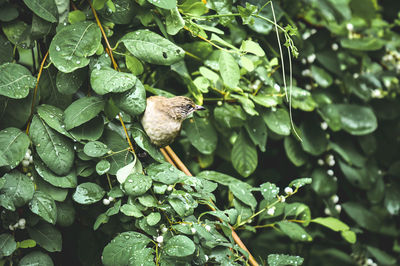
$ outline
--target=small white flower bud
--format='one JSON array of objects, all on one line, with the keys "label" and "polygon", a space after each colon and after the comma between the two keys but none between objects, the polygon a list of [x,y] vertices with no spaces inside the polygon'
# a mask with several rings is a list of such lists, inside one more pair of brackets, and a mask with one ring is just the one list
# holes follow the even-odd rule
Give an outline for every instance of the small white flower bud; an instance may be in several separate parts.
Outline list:
[{"label": "small white flower bud", "polygon": [[311,75],[311,71],[309,69],[305,69],[301,72],[302,76],[306,77]]},{"label": "small white flower bud", "polygon": [[331,160],[329,160],[327,164],[332,167],[335,165],[335,160],[333,159]]},{"label": "small white flower bud", "polygon": [[206,225],[205,228],[208,232],[209,231],[211,230],[211,226],[210,225]]},{"label": "small white flower bud", "polygon": [[319,164],[317,165],[323,166],[324,165],[324,161],[322,159],[318,159],[317,163]]},{"label": "small white flower bud", "polygon": [[195,234],[197,230],[195,228],[191,228],[192,235],[193,234]]},{"label": "small white flower bud", "polygon": [[346,27],[348,31],[353,31],[354,29],[354,25],[350,23],[348,23],[347,22]]},{"label": "small white flower bud", "polygon": [[306,84],[305,89],[307,90],[311,90],[312,88],[313,87],[309,84]]},{"label": "small white flower bud", "polygon": [[222,101],[218,101],[217,104],[218,106],[222,106],[223,105]]},{"label": "small white flower bud", "polygon": [[282,201],[282,203],[286,201],[286,198],[284,196],[280,196],[279,199],[281,203]]},{"label": "small white flower bud", "polygon": [[9,226],[9,230],[14,231],[15,230],[14,226],[10,224]]},{"label": "small white flower bud", "polygon": [[339,48],[338,44],[337,43],[333,43],[331,47],[333,51],[337,51]]},{"label": "small white flower bud", "polygon": [[29,161],[24,159],[24,161],[23,159],[21,163],[23,167],[25,167],[29,166]]},{"label": "small white flower bud", "polygon": [[354,73],[353,76],[354,79],[358,79],[359,78],[359,74],[358,73]]},{"label": "small white flower bud", "polygon": [[286,187],[284,190],[284,192],[288,195],[292,194],[293,193],[293,189],[290,187]]},{"label": "small white flower bud", "polygon": [[163,236],[158,236],[156,239],[157,242],[159,243],[163,243]]},{"label": "small white flower bud", "polygon": [[110,204],[110,200],[106,198],[103,199],[103,204],[106,205],[106,206]]},{"label": "small white flower bud", "polygon": [[33,156],[30,156],[28,161],[30,162],[28,163],[33,163]]},{"label": "small white flower bud", "polygon": [[28,159],[32,156],[31,155],[28,151],[25,153],[24,160],[30,160]]},{"label": "small white flower bud", "polygon": [[307,64],[307,59],[306,58],[302,58],[301,62],[303,65]]},{"label": "small white flower bud", "polygon": [[335,207],[336,211],[340,213],[342,208],[340,204],[336,204]]},{"label": "small white flower bud", "polygon": [[110,196],[109,195],[108,199],[110,202],[115,200],[115,198],[114,198]]},{"label": "small white flower bud", "polygon": [[168,230],[169,229],[165,227],[164,226],[161,230],[162,233],[166,233]]},{"label": "small white flower bud", "polygon": [[273,207],[272,207],[267,210],[267,214],[271,216],[274,215],[276,208],[274,205]]},{"label": "small white flower bud", "polygon": [[206,254],[205,256],[205,260],[206,262],[210,259],[209,258]]},{"label": "small white flower bud", "polygon": [[316,58],[316,55],[314,54],[310,54],[307,58],[307,60],[310,64],[314,62]]},{"label": "small white flower bud", "polygon": [[337,202],[338,204],[339,199],[338,195],[333,195],[331,198],[332,202],[336,204]]},{"label": "small white flower bud", "polygon": [[278,84],[274,84],[274,87],[275,91],[280,92],[280,88],[281,89],[279,85]]},{"label": "small white flower bud", "polygon": [[322,130],[327,130],[328,126],[329,125],[325,122],[321,122],[320,126]]},{"label": "small white flower bud", "polygon": [[332,169],[328,169],[327,172],[327,173],[329,176],[333,176],[334,175],[334,171]]},{"label": "small white flower bud", "polygon": [[21,218],[20,220],[19,218],[18,225],[20,228],[22,227],[25,227],[26,223],[26,220],[24,218]]},{"label": "small white flower bud", "polygon": [[330,214],[331,216],[331,212],[329,208],[325,208],[324,211],[325,214],[329,216]]},{"label": "small white flower bud", "polygon": [[172,191],[173,187],[174,186],[170,185],[167,187],[167,191]]}]

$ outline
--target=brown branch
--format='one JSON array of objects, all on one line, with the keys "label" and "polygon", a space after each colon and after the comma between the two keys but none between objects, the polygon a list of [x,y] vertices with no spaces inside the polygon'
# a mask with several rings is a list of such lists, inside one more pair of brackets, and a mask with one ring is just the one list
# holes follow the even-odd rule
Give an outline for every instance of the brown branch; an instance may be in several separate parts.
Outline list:
[{"label": "brown branch", "polygon": [[[88,0],[88,2],[94,15],[96,21],[101,31],[103,38],[105,41],[107,47],[106,50],[110,57],[112,61],[114,69],[118,71],[119,71],[117,63],[116,63],[112,53],[112,50],[109,43],[106,35],[99,19],[97,14],[90,1],[91,0]],[[132,144],[128,133],[124,123],[121,115],[119,113],[118,115],[119,119],[122,126],[124,130],[124,132],[130,148],[133,153],[135,153],[135,151]]]},{"label": "brown branch", "polygon": [[160,150],[166,160],[175,167],[178,168],[173,161],[169,156],[165,150],[164,148],[160,148]]},{"label": "brown branch", "polygon": [[34,91],[31,108],[30,115],[28,121],[27,127],[26,130],[26,134],[29,134],[29,132],[32,116],[33,118],[33,113],[36,99],[37,95],[38,86],[39,82],[44,66],[44,64],[48,56],[49,52],[50,51],[47,51],[41,63],[40,68],[38,74],[36,85]]},{"label": "brown branch", "polygon": [[[173,160],[177,166],[173,165],[182,171],[187,175],[189,176],[193,176],[187,168],[175,153],[172,149],[171,147],[167,146],[165,148],[161,148],[160,150],[163,154],[166,160],[169,162]],[[231,225],[229,225],[232,233],[232,236],[237,245],[244,250],[249,254],[249,259],[250,265],[254,266],[258,266],[259,265],[250,252],[244,244]],[[207,205],[211,210],[216,211],[214,210],[216,209],[209,205]]]}]

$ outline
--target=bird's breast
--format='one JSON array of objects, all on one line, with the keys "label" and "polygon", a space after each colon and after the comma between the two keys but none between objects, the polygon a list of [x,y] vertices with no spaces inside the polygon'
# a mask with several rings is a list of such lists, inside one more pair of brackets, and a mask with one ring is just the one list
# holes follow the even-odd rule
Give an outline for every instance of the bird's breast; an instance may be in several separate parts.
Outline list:
[{"label": "bird's breast", "polygon": [[157,146],[162,147],[168,145],[174,141],[175,137],[179,134],[181,127],[181,122],[171,118],[165,113],[161,112],[154,108],[153,109],[150,103],[150,106],[147,106],[144,114],[141,121],[144,129],[153,144]]}]

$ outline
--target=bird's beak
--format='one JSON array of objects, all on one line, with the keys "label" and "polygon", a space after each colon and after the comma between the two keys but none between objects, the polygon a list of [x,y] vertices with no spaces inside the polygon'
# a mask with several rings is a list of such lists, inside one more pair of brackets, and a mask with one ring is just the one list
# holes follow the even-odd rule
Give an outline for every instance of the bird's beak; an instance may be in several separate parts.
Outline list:
[{"label": "bird's beak", "polygon": [[196,112],[198,110],[205,110],[205,108],[203,106],[197,105],[195,107]]}]

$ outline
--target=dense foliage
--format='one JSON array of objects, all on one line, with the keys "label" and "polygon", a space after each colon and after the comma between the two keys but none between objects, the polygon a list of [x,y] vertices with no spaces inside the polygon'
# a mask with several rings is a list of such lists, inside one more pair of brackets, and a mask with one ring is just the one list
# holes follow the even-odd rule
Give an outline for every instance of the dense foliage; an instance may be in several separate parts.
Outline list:
[{"label": "dense foliage", "polygon": [[[399,119],[400,27],[399,1],[349,0],[260,1],[256,0],[99,0],[88,1],[46,0],[0,1],[0,204],[1,208],[0,265],[205,265],[247,265],[250,255],[231,237],[233,227],[258,263],[272,265],[396,265],[400,256],[399,229],[400,191]],[[206,107],[206,111],[195,114],[184,122],[181,136],[172,146],[194,175],[190,177],[167,163],[160,151],[151,145],[139,122],[149,95],[186,95]]]}]

